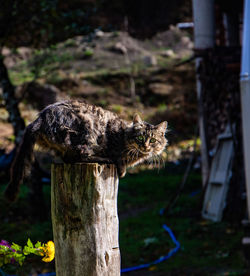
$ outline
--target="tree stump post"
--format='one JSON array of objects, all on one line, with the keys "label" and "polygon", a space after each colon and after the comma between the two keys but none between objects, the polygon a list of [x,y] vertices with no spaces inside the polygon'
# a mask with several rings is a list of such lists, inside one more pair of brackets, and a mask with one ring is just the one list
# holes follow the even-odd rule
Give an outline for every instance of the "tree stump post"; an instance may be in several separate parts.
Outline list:
[{"label": "tree stump post", "polygon": [[120,276],[120,254],[118,237],[119,225],[117,211],[118,177],[115,165],[111,164],[83,163],[78,163],[74,164],[52,164],[52,183],[51,204],[52,220],[55,249],[56,275],[59,276]]}]

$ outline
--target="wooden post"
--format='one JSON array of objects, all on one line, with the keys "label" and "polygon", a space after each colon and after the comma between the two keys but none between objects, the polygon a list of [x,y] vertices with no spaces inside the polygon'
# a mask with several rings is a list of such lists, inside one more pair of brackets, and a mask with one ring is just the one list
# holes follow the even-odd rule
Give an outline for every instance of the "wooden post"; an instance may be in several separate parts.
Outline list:
[{"label": "wooden post", "polygon": [[118,191],[118,177],[115,165],[111,164],[83,163],[78,163],[74,164],[52,164],[52,186],[51,201],[52,219],[55,248],[56,276],[120,276],[120,256],[118,236],[117,195]]}]

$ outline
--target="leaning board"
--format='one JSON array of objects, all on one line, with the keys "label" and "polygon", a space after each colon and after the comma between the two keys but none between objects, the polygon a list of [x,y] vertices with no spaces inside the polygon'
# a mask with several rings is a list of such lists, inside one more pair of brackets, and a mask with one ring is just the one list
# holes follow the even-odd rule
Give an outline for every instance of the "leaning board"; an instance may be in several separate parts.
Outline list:
[{"label": "leaning board", "polygon": [[216,151],[212,161],[209,179],[205,195],[203,206],[202,214],[203,218],[209,219],[216,222],[221,220],[226,203],[226,198],[230,180],[231,176],[231,172],[232,162],[234,152],[232,135],[228,127],[224,134],[218,136]]}]

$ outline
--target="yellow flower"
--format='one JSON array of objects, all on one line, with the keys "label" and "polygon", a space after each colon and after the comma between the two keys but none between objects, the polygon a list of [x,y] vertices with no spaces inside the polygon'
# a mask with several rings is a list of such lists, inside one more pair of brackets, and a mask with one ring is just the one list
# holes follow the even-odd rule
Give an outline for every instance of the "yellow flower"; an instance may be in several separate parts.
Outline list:
[{"label": "yellow flower", "polygon": [[54,259],[55,253],[55,249],[54,242],[52,241],[48,241],[45,245],[45,246],[38,248],[41,249],[43,251],[42,253],[42,257],[43,256],[45,257],[41,260],[45,262],[50,262]]}]

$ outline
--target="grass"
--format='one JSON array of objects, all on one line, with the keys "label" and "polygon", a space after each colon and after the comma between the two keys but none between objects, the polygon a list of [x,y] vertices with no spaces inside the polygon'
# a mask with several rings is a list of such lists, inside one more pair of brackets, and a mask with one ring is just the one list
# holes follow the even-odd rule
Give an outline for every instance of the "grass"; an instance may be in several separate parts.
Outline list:
[{"label": "grass", "polygon": [[28,70],[25,66],[20,66],[19,68],[14,70],[10,69],[9,72],[9,76],[12,83],[17,86],[20,85],[24,84],[24,83],[33,81],[35,77],[33,73]]},{"label": "grass", "polygon": [[162,103],[157,106],[157,111],[160,112],[165,112],[167,109],[167,105],[164,103]]},{"label": "grass", "polygon": [[112,111],[116,112],[114,113],[121,114],[122,113],[123,107],[122,105],[114,104],[112,106]]},{"label": "grass", "polygon": [[84,57],[88,58],[92,57],[94,53],[93,49],[88,48],[88,49],[85,50],[83,54],[84,56]]},{"label": "grass", "polygon": [[[120,242],[122,257],[122,266],[127,267],[149,262],[153,261],[161,256],[166,255],[171,248],[176,247],[173,243],[162,227],[163,222],[171,228],[181,245],[181,250],[171,259],[156,266],[153,270],[166,273],[172,271],[176,271],[176,275],[182,274],[182,271],[189,271],[190,275],[215,275],[221,269],[227,270],[243,269],[244,265],[242,253],[240,248],[241,240],[243,233],[226,222],[216,223],[205,221],[200,218],[198,210],[200,200],[199,196],[193,197],[189,196],[191,192],[200,188],[200,176],[196,174],[191,175],[184,191],[171,214],[166,216],[159,216],[159,210],[166,205],[168,201],[174,193],[181,179],[181,175],[177,174],[170,174],[162,171],[158,174],[155,172],[146,172],[142,174],[135,175],[121,181],[119,193],[119,210],[121,210],[120,229]],[[145,243],[150,238],[153,242],[149,244]],[[126,215],[126,209],[129,216],[123,215],[124,209]],[[205,272],[210,270],[215,272]]]},{"label": "grass", "polygon": [[[158,212],[167,205],[170,199],[175,194],[182,177],[183,170],[178,166],[167,167],[159,171],[145,171],[135,174],[129,174],[124,178],[120,180],[119,189],[118,206],[120,222],[120,230],[119,237],[123,268],[137,265],[153,261],[167,254],[171,248],[175,247],[169,236],[161,226],[165,223],[170,227],[181,245],[181,249],[169,260],[149,268],[151,275],[188,275],[242,275],[236,271],[244,271],[244,260],[241,247],[242,230],[226,222],[216,223],[203,220],[199,216],[200,204],[200,194],[191,197],[192,192],[201,188],[201,179],[199,173],[192,173],[189,178],[184,190],[172,211],[168,214],[161,216]],[[24,244],[29,237],[34,241],[38,240],[45,242],[52,238],[50,218],[42,222],[36,220],[30,216],[30,207],[27,198],[28,188],[23,185],[21,191],[20,199],[9,208],[5,205],[3,200],[0,201],[0,207],[2,211],[0,216],[1,224],[0,239],[4,239],[18,243]],[[44,186],[44,193],[47,207],[49,208],[50,200],[50,186]],[[127,275],[148,275],[148,270]],[[1,192],[5,185],[0,185]]]},{"label": "grass", "polygon": [[60,68],[66,69],[71,67],[70,61],[74,60],[74,56],[71,52],[67,51],[63,52],[58,52],[53,48],[48,48],[41,50],[36,50],[32,57],[26,61],[22,61],[16,64],[15,67],[9,69],[10,78],[14,85],[21,85],[27,82],[33,81],[35,78],[39,78],[48,76],[48,79],[50,73]]}]

